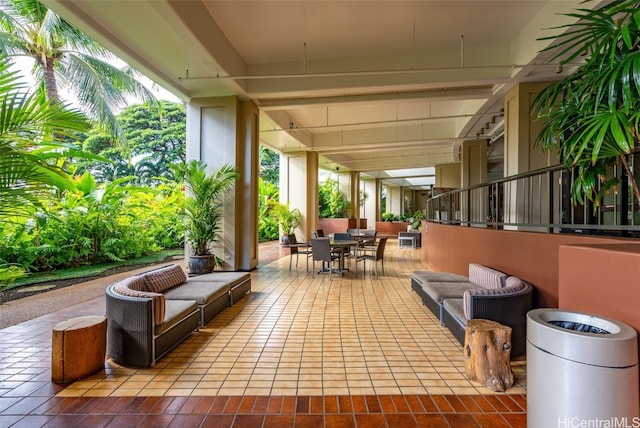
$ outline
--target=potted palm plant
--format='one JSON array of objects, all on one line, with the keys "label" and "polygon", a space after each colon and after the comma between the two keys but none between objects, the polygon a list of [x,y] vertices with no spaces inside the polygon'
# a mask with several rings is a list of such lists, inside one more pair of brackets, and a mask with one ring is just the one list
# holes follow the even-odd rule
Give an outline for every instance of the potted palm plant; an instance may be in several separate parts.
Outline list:
[{"label": "potted palm plant", "polygon": [[221,221],[223,217],[224,196],[233,186],[238,177],[237,169],[231,165],[223,165],[216,173],[208,174],[206,170],[207,166],[204,162],[196,160],[174,166],[175,175],[184,181],[187,194],[185,198],[184,207],[186,238],[192,253],[188,260],[188,268],[190,273],[194,274],[211,273],[215,267],[222,265],[223,260],[211,253],[210,244],[219,241],[221,232]]},{"label": "potted palm plant", "polygon": [[[540,93],[535,100],[532,109],[545,124],[536,142],[545,150],[557,150],[563,163],[569,168],[576,168],[577,176],[572,189],[572,200],[583,205],[588,198],[597,206],[606,192],[618,184],[618,178],[607,173],[611,166],[621,164],[628,177],[636,199],[640,204],[640,193],[629,158],[638,152],[640,137],[639,127],[640,115],[640,60],[638,54],[638,40],[640,36],[640,4],[635,0],[612,1],[597,9],[579,9],[567,16],[579,22],[555,28],[563,36],[546,49],[555,53],[550,60],[560,60],[561,65],[570,65],[578,60],[582,62],[574,72],[563,79],[553,83]],[[542,40],[557,39],[555,34]]]},{"label": "potted palm plant", "polygon": [[299,209],[295,208],[291,209],[289,203],[283,204],[276,201],[272,201],[273,213],[279,224],[282,232],[281,241],[282,245],[288,245],[287,236],[293,233],[302,223],[302,215]]}]

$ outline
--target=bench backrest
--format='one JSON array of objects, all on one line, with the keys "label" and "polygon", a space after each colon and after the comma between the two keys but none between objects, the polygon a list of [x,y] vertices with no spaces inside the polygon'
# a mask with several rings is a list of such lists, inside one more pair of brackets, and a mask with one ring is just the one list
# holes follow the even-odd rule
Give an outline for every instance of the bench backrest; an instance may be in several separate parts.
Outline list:
[{"label": "bench backrest", "polygon": [[494,289],[503,288],[508,277],[507,274],[477,263],[469,263],[469,281],[474,284],[486,289]]}]

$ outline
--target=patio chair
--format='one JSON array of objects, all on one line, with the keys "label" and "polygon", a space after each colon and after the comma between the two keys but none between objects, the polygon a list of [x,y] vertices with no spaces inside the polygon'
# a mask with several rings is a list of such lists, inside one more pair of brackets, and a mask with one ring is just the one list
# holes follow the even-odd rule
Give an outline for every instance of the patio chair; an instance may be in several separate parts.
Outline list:
[{"label": "patio chair", "polygon": [[317,238],[321,238],[325,237],[323,229],[317,229],[315,232]]},{"label": "patio chair", "polygon": [[352,238],[350,233],[334,233],[334,240],[337,241],[350,241]]},{"label": "patio chair", "polygon": [[360,242],[364,245],[368,245],[372,246],[377,244],[376,243],[377,231],[375,230],[361,230],[361,234],[365,237]]},{"label": "patio chair", "polygon": [[[351,241],[352,237],[350,233],[334,233],[334,241]],[[350,255],[350,248],[348,247],[344,247],[342,248],[338,248],[332,249],[332,253],[340,254],[344,257],[349,257]]]},{"label": "patio chair", "polygon": [[289,269],[291,272],[292,266],[292,261],[294,254],[296,257],[296,267],[297,269],[299,259],[299,255],[302,254],[306,256],[306,270],[308,273],[308,260],[312,255],[312,251],[308,243],[298,243],[297,239],[295,234],[288,234],[287,237],[289,243],[290,253],[290,262]]},{"label": "patio chair", "polygon": [[325,262],[328,266],[329,272],[329,277],[330,281],[333,271],[333,262],[340,259],[340,254],[332,253],[329,239],[311,239],[312,255],[312,278],[315,278],[316,266],[316,261],[320,261],[322,265],[322,271],[325,271]]},{"label": "patio chair", "polygon": [[358,262],[362,261],[363,265],[363,276],[366,272],[366,264],[367,260],[373,262],[374,262],[376,279],[378,278],[378,274],[377,265],[380,260],[382,267],[382,274],[385,275],[384,266],[384,251],[388,237],[381,237],[378,242],[375,246],[368,246],[360,247],[358,251],[360,254],[356,259],[355,264],[356,262],[355,270],[357,275],[357,266]]}]

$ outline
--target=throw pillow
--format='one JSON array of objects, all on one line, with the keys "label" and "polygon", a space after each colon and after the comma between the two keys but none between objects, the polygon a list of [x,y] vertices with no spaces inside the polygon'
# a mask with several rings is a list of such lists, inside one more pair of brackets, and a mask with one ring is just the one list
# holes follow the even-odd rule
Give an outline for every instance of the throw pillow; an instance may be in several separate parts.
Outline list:
[{"label": "throw pillow", "polygon": [[124,296],[138,298],[152,299],[153,315],[153,321],[156,326],[163,323],[165,315],[165,300],[163,295],[159,293],[149,292],[132,289],[128,287],[128,278],[119,282],[114,286],[113,291]]},{"label": "throw pillow", "polygon": [[180,266],[173,264],[168,266],[156,269],[139,275],[144,280],[144,286],[143,290],[147,291],[160,293],[186,281],[187,278],[185,273]]}]

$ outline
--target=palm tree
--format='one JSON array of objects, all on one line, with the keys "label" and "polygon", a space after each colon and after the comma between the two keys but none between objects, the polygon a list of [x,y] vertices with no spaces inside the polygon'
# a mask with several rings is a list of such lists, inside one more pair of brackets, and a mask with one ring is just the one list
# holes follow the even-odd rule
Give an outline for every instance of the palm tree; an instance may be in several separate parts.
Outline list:
[{"label": "palm tree", "polygon": [[43,93],[28,94],[16,73],[10,71],[10,61],[5,57],[0,56],[0,219],[5,222],[16,216],[25,216],[33,206],[39,206],[44,198],[53,196],[52,189],[73,189],[73,183],[56,162],[68,156],[70,149],[62,143],[52,141],[54,135],[71,136],[75,132],[85,131],[88,126],[84,117],[80,112],[66,109],[63,104],[50,105]]},{"label": "palm tree", "polygon": [[[637,0],[616,0],[598,9],[580,9],[567,15],[579,21],[575,24],[562,26],[555,29],[564,32],[555,43],[547,49],[557,51],[552,60],[560,59],[563,64],[584,61],[571,75],[550,85],[537,96],[532,108],[545,123],[537,141],[544,150],[558,150],[561,159],[568,168],[577,168],[578,177],[572,189],[572,199],[582,205],[587,197],[598,205],[604,193],[619,181],[615,178],[606,179],[607,169],[613,165],[621,163],[631,183],[635,197],[640,203],[640,194],[634,173],[628,162],[628,156],[637,152],[640,134],[640,4]],[[544,39],[554,39],[559,36],[552,36]]]},{"label": "palm tree", "polygon": [[[54,162],[66,156],[64,144],[50,142],[53,133],[64,136],[87,130],[87,124],[81,112],[66,110],[62,104],[50,105],[43,93],[29,94],[17,74],[9,69],[11,64],[7,57],[0,56],[0,221],[13,221],[20,217],[29,216],[32,208],[40,206],[45,199],[54,196],[53,189],[73,189],[73,183],[64,171]],[[25,270],[17,266],[0,264],[0,291],[25,274]]]},{"label": "palm tree", "polygon": [[154,95],[137,80],[138,74],[130,67],[119,68],[113,65],[118,59],[111,53],[36,0],[0,0],[0,50],[10,57],[25,56],[34,59],[35,65],[33,71],[45,92],[48,100],[53,104],[61,102],[61,89],[73,94],[81,110],[97,125],[114,137],[126,147],[124,136],[115,116],[116,110],[127,105],[127,97],[133,97],[148,102],[155,102]]}]

